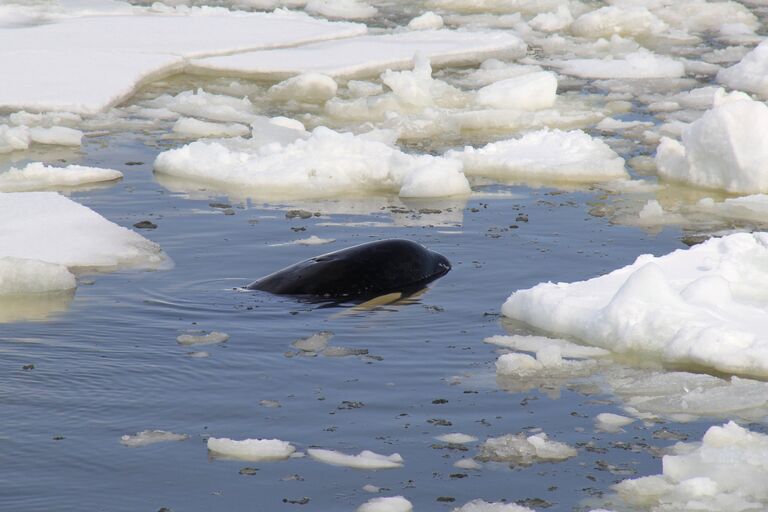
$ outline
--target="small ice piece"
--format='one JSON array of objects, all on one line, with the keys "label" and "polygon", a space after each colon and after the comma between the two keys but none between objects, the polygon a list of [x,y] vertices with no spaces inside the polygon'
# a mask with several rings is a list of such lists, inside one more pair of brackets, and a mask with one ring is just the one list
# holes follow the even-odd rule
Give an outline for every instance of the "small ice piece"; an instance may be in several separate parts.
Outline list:
[{"label": "small ice piece", "polygon": [[527,110],[538,110],[552,107],[556,101],[557,79],[554,73],[545,71],[524,74],[493,83],[478,90],[475,100],[477,104],[485,107]]},{"label": "small ice piece", "polygon": [[364,491],[370,493],[379,493],[382,489],[382,488],[371,484],[367,484],[362,487],[363,492]]},{"label": "small ice piece", "polygon": [[221,332],[214,331],[209,333],[191,333],[183,334],[177,337],[177,343],[184,346],[214,344],[226,342],[229,338],[229,335]]},{"label": "small ice piece", "polygon": [[60,126],[54,126],[52,127],[36,127],[30,128],[29,133],[30,138],[34,143],[53,145],[76,146],[80,146],[82,143],[83,132],[76,129]]},{"label": "small ice piece", "polygon": [[369,351],[368,349],[364,349],[351,347],[346,347],[333,346],[325,348],[322,352],[322,354],[327,357],[343,357],[352,356],[367,355]]},{"label": "small ice piece", "polygon": [[48,166],[38,162],[33,162],[20,169],[11,167],[7,172],[0,172],[0,192],[24,192],[55,188],[74,187],[117,180],[122,178],[123,174],[117,170],[101,168],[72,165],[65,167],[58,167]]},{"label": "small ice piece", "polygon": [[386,469],[401,468],[404,462],[401,456],[397,453],[388,456],[365,450],[356,455],[348,455],[337,451],[322,449],[308,449],[307,453],[314,459],[327,464],[367,470]]},{"label": "small ice piece", "polygon": [[334,335],[334,333],[329,331],[321,331],[310,336],[296,340],[291,343],[292,346],[304,352],[313,353],[317,353],[323,351],[327,346],[329,341]]},{"label": "small ice piece", "polygon": [[580,37],[599,38],[609,38],[615,35],[620,35],[626,37],[646,36],[658,34],[668,29],[665,23],[645,7],[626,5],[614,5],[601,8],[581,15],[576,20],[570,27],[573,34]]},{"label": "small ice piece", "polygon": [[504,354],[498,358],[495,364],[497,373],[501,375],[513,375],[517,377],[531,376],[539,374],[544,368],[543,364],[535,358],[527,354],[515,353]]},{"label": "small ice piece", "polygon": [[189,439],[191,437],[186,434],[181,434],[160,430],[145,430],[132,435],[125,435],[121,436],[120,443],[129,447],[137,447],[144,446],[161,442],[172,441],[181,441]]},{"label": "small ice piece", "polygon": [[305,10],[310,13],[317,14],[330,18],[358,20],[371,18],[378,13],[378,9],[364,2],[357,0],[310,0],[306,3]]},{"label": "small ice piece", "polygon": [[431,11],[428,11],[412,19],[407,25],[410,30],[418,30],[439,29],[443,27],[444,21],[442,17]]},{"label": "small ice piece", "polygon": [[476,175],[541,179],[576,182],[605,181],[627,178],[623,159],[601,140],[593,137],[580,130],[566,131],[546,129],[527,133],[520,138],[490,143],[481,148],[465,147],[463,151],[450,151],[444,156],[457,159],[464,164],[464,173],[468,175]]},{"label": "small ice piece", "polygon": [[572,59],[549,62],[553,66],[558,68],[561,73],[584,78],[616,79],[678,78],[685,75],[685,67],[683,63],[669,57],[657,55],[645,49],[625,55],[620,58],[609,57],[602,59]]},{"label": "small ice piece", "polygon": [[260,461],[281,460],[289,457],[297,450],[290,443],[276,439],[256,439],[234,440],[227,438],[218,438],[210,437],[207,442],[208,450],[216,456],[233,459],[253,461]]},{"label": "small ice piece", "polygon": [[[250,123],[258,118],[255,108],[250,100],[246,97],[239,98],[227,95],[210,93],[202,89],[184,91],[175,95],[165,94],[153,99],[142,103],[145,107],[156,109],[166,109],[181,115],[223,123]],[[201,129],[206,125],[200,124]]]},{"label": "small ice piece", "polygon": [[206,358],[210,357],[210,353],[205,351],[193,351],[187,353],[188,356],[194,358]]},{"label": "small ice piece", "polygon": [[741,219],[759,222],[764,222],[768,220],[768,194],[754,194],[751,195],[733,198],[729,198],[722,202],[716,203],[712,198],[704,198],[697,203],[697,207],[704,211],[713,213],[728,218]]},{"label": "small ice piece", "polygon": [[488,438],[480,447],[480,452],[478,456],[481,460],[487,460],[501,462],[510,462],[522,465],[529,465],[537,462],[548,461],[561,461],[577,455],[577,450],[564,443],[549,440],[547,434],[543,433],[527,436],[523,433],[510,434],[494,438]]},{"label": "small ice piece", "polygon": [[12,257],[45,261],[70,267],[80,267],[109,270],[119,267],[157,268],[170,263],[158,245],[132,231],[114,224],[92,210],[53,192],[21,192],[17,193],[0,193],[0,250],[0,257]]},{"label": "small ice piece", "polygon": [[717,82],[733,89],[757,93],[764,98],[768,98],[768,41],[764,41],[741,59],[741,61],[731,67],[720,70],[717,75]]},{"label": "small ice piece", "polygon": [[552,12],[543,12],[538,14],[531,19],[527,24],[533,29],[548,33],[560,31],[568,27],[573,21],[573,16],[568,6],[564,4],[558,6],[556,11]]},{"label": "small ice piece", "polygon": [[537,353],[542,349],[549,346],[557,346],[562,357],[577,359],[585,359],[608,356],[611,353],[607,350],[596,347],[580,345],[565,340],[540,336],[506,335],[497,335],[486,338],[483,342],[520,351]]},{"label": "small ice piece", "polygon": [[701,187],[745,194],[768,192],[768,146],[763,144],[761,134],[768,132],[768,107],[763,102],[755,101],[743,94],[727,95],[722,90],[715,94],[715,107],[682,130],[682,143],[663,136],[657,151],[656,158],[659,175],[668,180],[684,182]]},{"label": "small ice piece", "polygon": [[453,464],[453,466],[460,469],[475,470],[481,469],[482,465],[473,459],[469,458],[465,458],[457,461]]},{"label": "small ice piece", "polygon": [[275,400],[264,399],[259,401],[259,405],[263,407],[270,408],[277,408],[281,407],[281,405],[279,401]]},{"label": "small ice piece", "polygon": [[0,257],[0,296],[24,294],[54,292],[73,289],[77,286],[75,277],[65,266],[32,259],[23,259],[11,257]]},{"label": "small ice piece", "polygon": [[183,136],[199,138],[204,137],[232,137],[249,135],[251,131],[249,127],[245,125],[237,123],[231,123],[227,124],[202,121],[197,119],[184,117],[180,119],[173,125],[172,130],[175,133]]},{"label": "small ice piece", "polygon": [[393,497],[383,497],[373,498],[360,506],[355,510],[358,512],[410,512],[413,510],[412,503],[402,496],[397,496]]},{"label": "small ice piece", "polygon": [[481,499],[477,499],[469,502],[460,507],[452,509],[452,512],[535,512],[533,509],[512,503],[498,502],[487,502]]},{"label": "small ice piece", "polygon": [[476,437],[469,435],[461,433],[450,433],[435,437],[439,441],[451,444],[465,444],[474,442],[478,440]]},{"label": "small ice piece", "polygon": [[322,238],[315,236],[317,235],[313,235],[304,239],[296,240],[295,243],[301,245],[306,245],[308,246],[329,244],[334,242],[337,240],[330,238]]},{"label": "small ice piece", "polygon": [[322,103],[334,97],[336,94],[338,86],[335,80],[329,76],[319,73],[304,73],[281,82],[272,86],[268,91],[268,95],[272,100],[279,101],[296,101],[310,103]]},{"label": "small ice piece", "polygon": [[726,510],[731,511],[764,510],[768,505],[768,493],[765,484],[768,474],[768,435],[750,431],[731,421],[721,426],[712,426],[705,433],[700,443],[678,443],[672,447],[672,453],[664,456],[662,462],[662,474],[623,481],[614,487],[620,498],[632,506],[638,506],[645,509],[688,510],[694,502],[699,510]]},{"label": "small ice piece", "polygon": [[9,153],[15,151],[24,150],[28,148],[31,141],[29,133],[29,129],[25,126],[12,127],[8,125],[2,124],[0,127],[0,154]]},{"label": "small ice piece", "polygon": [[636,419],[611,413],[600,413],[595,418],[595,426],[597,430],[609,433],[616,433],[622,431],[622,427],[633,423]]}]

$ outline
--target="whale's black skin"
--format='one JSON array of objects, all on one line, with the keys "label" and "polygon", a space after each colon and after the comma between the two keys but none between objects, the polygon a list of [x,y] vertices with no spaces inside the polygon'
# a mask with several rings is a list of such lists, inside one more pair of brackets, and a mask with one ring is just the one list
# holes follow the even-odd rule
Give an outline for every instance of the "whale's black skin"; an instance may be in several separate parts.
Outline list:
[{"label": "whale's black skin", "polygon": [[359,245],[314,257],[285,268],[249,284],[246,288],[281,295],[291,295],[333,299],[365,299],[396,292],[411,292],[422,288],[428,283],[446,274],[452,268],[447,258],[412,241],[401,239],[388,239]]}]

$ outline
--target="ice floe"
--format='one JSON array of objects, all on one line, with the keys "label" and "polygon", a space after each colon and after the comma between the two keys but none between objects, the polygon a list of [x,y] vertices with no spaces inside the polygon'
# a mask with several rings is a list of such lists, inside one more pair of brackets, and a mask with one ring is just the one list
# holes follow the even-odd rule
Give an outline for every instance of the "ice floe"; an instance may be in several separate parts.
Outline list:
[{"label": "ice floe", "polygon": [[276,439],[256,439],[234,440],[227,438],[218,438],[210,437],[207,442],[208,450],[215,456],[224,458],[253,461],[260,461],[281,460],[290,457],[295,451],[295,447],[287,442]]},{"label": "ice floe", "polygon": [[158,245],[132,231],[114,224],[92,210],[53,192],[23,192],[19,193],[0,193],[0,240],[4,241],[0,247],[0,257],[11,257],[38,260],[65,266],[71,268],[112,269],[118,267],[157,268],[170,263]]},{"label": "ice floe", "polygon": [[350,468],[371,470],[380,469],[392,469],[402,467],[404,462],[402,457],[396,453],[388,456],[365,450],[356,455],[350,455],[336,451],[324,449],[313,449],[307,449],[308,455],[317,461],[332,465],[350,467]]},{"label": "ice floe", "polygon": [[498,502],[487,502],[481,499],[477,499],[466,503],[462,506],[453,509],[452,512],[534,512],[533,510],[527,507],[512,503]]},{"label": "ice floe", "polygon": [[476,437],[469,435],[461,433],[451,433],[435,437],[438,440],[446,443],[453,444],[465,444],[474,442],[478,440]]},{"label": "ice floe", "polygon": [[528,110],[537,110],[551,107],[555,104],[557,85],[557,79],[554,73],[544,71],[527,73],[495,82],[478,90],[475,101],[478,105],[489,107]]},{"label": "ice floe", "polygon": [[490,143],[481,148],[466,147],[463,151],[450,151],[445,156],[459,160],[463,163],[465,174],[501,177],[564,181],[609,181],[628,177],[624,167],[624,160],[601,140],[590,136],[581,130],[570,131],[552,130],[547,129],[527,133],[519,138]]},{"label": "ice floe", "polygon": [[481,445],[477,459],[500,462],[507,462],[519,465],[529,465],[539,462],[549,462],[566,460],[577,455],[577,450],[564,443],[550,440],[546,433],[540,433],[529,436],[523,433],[510,434],[494,438],[489,438]]},{"label": "ice floe", "polygon": [[561,73],[586,78],[611,79],[632,79],[673,78],[682,77],[685,73],[685,67],[683,63],[670,57],[655,54],[646,50],[642,50],[617,58],[609,57],[602,59],[574,59],[549,62],[552,66],[556,67]]},{"label": "ice floe", "polygon": [[123,177],[122,173],[117,170],[73,165],[62,167],[47,166],[41,163],[31,163],[22,168],[11,168],[5,172],[0,172],[0,192],[21,192],[78,187],[80,186],[114,181]]},{"label": "ice floe", "polygon": [[768,504],[768,491],[764,484],[768,474],[768,435],[748,430],[731,421],[722,426],[713,426],[708,429],[700,443],[678,443],[672,447],[672,453],[664,456],[662,460],[662,474],[626,480],[613,487],[621,498],[631,505],[654,511],[690,510],[694,507],[700,510],[724,510],[736,512],[751,510],[764,510]]},{"label": "ice floe", "polygon": [[190,58],[289,45],[362,34],[366,32],[365,25],[336,23],[315,19],[303,13],[276,11],[272,13],[245,13],[205,7],[155,14],[148,11],[131,15],[67,17],[45,24],[0,29],[0,66],[8,76],[15,77],[0,92],[0,109],[37,111],[58,110],[91,114],[102,111],[131,95],[138,86],[154,78],[182,70]]},{"label": "ice floe", "polygon": [[38,126],[29,127],[25,125],[12,126],[5,124],[0,124],[0,154],[27,149],[34,143],[41,144],[71,146],[80,146],[83,135],[82,131],[62,126],[52,126],[48,127]]},{"label": "ice floe", "polygon": [[612,413],[600,413],[595,418],[595,427],[597,430],[609,433],[614,433],[622,431],[622,427],[626,426],[634,422],[636,419]]},{"label": "ice floe", "polygon": [[411,512],[413,509],[412,503],[402,496],[395,496],[393,497],[380,497],[369,500],[357,508],[355,512]]},{"label": "ice floe", "polygon": [[33,259],[25,259],[10,257],[0,257],[0,296],[24,294],[35,294],[61,291],[75,288],[77,283],[75,277],[65,266]]},{"label": "ice floe", "polygon": [[765,270],[768,259],[768,235],[764,233],[747,234],[740,233],[710,240],[686,250],[678,250],[664,256],[642,255],[632,264],[600,277],[573,283],[542,283],[530,289],[514,292],[502,306],[503,314],[547,331],[569,335],[588,343],[620,353],[636,354],[670,363],[702,366],[725,372],[762,376],[768,375],[768,339],[765,334],[768,318],[764,306],[768,298],[765,292],[768,275]]},{"label": "ice floe", "polygon": [[224,72],[241,76],[286,77],[312,72],[334,77],[356,78],[366,76],[374,76],[388,69],[400,69],[409,67],[415,54],[420,54],[429,59],[434,66],[478,62],[495,55],[519,57],[525,54],[526,45],[515,35],[498,31],[481,33],[445,30],[424,30],[420,31],[375,35],[368,35],[335,41],[329,41],[290,48],[263,50],[232,55],[193,60],[191,64],[194,69],[209,72]]},{"label": "ice floe", "polygon": [[248,188],[258,195],[280,197],[327,197],[345,194],[380,192],[392,192],[404,197],[434,197],[469,194],[470,187],[458,161],[425,155],[412,155],[404,153],[391,145],[369,137],[337,132],[324,127],[318,127],[305,137],[286,144],[275,143],[267,144],[258,139],[237,139],[233,141],[198,141],[177,149],[169,150],[158,155],[154,165],[156,172],[179,178],[208,183],[221,187]]},{"label": "ice floe", "polygon": [[768,97],[768,42],[763,42],[746,55],[736,64],[728,68],[720,70],[717,75],[717,81],[733,89],[757,93],[763,97]]},{"label": "ice floe", "polygon": [[720,90],[715,96],[715,107],[682,130],[682,142],[663,137],[657,151],[656,159],[659,175],[666,179],[688,183],[700,187],[723,190],[736,193],[753,193],[768,192],[768,150],[762,142],[762,134],[768,131],[768,106],[761,102],[755,101],[742,93],[725,94]]},{"label": "ice floe", "polygon": [[129,447],[139,447],[162,442],[189,440],[190,436],[186,434],[181,434],[160,430],[145,430],[129,436],[128,434],[121,436],[120,443]]},{"label": "ice floe", "polygon": [[217,344],[226,342],[229,338],[228,334],[216,331],[214,331],[209,333],[201,332],[182,334],[177,337],[177,343],[184,346],[196,345]]}]

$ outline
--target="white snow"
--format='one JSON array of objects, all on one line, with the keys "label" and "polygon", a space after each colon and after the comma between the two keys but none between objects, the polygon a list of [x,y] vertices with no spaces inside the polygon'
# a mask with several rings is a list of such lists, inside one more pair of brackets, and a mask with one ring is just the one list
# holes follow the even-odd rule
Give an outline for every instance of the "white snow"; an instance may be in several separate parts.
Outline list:
[{"label": "white snow", "polygon": [[[458,161],[425,155],[409,155],[388,144],[362,136],[336,132],[324,127],[318,127],[306,138],[283,144],[276,142],[267,144],[259,139],[237,139],[233,142],[221,141],[197,141],[183,147],[159,153],[154,165],[156,172],[222,187],[247,188],[260,195],[292,197],[329,197],[344,194],[379,192],[392,192],[404,197],[435,197],[469,194],[470,187]],[[303,132],[294,131],[298,137]]]},{"label": "white snow", "polygon": [[537,110],[551,107],[555,104],[557,85],[557,79],[554,73],[543,71],[529,73],[499,81],[486,86],[478,90],[475,101],[479,105],[489,107],[528,110]]},{"label": "white snow", "polygon": [[683,63],[670,57],[655,54],[645,49],[616,58],[612,56],[602,59],[581,59],[559,60],[551,61],[550,65],[556,67],[561,73],[586,78],[613,79],[677,78],[685,75],[685,67]]},{"label": "white snow", "polygon": [[369,35],[341,40],[310,44],[291,48],[258,51],[194,60],[191,66],[201,70],[233,73],[238,75],[284,77],[312,72],[320,73],[333,77],[349,77],[374,76],[388,69],[409,68],[415,54],[424,55],[434,65],[441,65],[479,62],[492,55],[501,54],[520,57],[525,54],[526,46],[516,35],[497,31],[479,33],[445,30],[424,30],[391,34]]},{"label": "white snow", "polygon": [[461,433],[451,433],[438,436],[434,438],[440,441],[451,444],[465,444],[474,442],[478,440],[476,437],[469,435]]},{"label": "white snow", "polygon": [[207,442],[208,450],[215,455],[225,458],[253,461],[262,461],[281,460],[290,457],[295,451],[295,447],[287,442],[276,439],[256,439],[234,440],[227,438],[218,438],[210,437]]},{"label": "white snow", "polygon": [[355,510],[358,512],[411,512],[413,509],[412,503],[403,497],[401,496],[395,496],[393,497],[380,497],[371,499],[360,506]]},{"label": "white snow", "polygon": [[337,451],[322,449],[308,449],[307,453],[314,459],[327,464],[367,470],[400,468],[403,464],[403,459],[399,454],[395,453],[388,456],[365,450],[356,455],[348,455]]},{"label": "white snow", "polygon": [[622,427],[633,423],[636,419],[612,413],[600,413],[595,418],[595,426],[597,430],[609,433],[616,433],[622,431]]},{"label": "white snow", "polygon": [[768,504],[768,490],[765,485],[768,474],[768,435],[750,431],[730,421],[722,426],[713,426],[708,429],[700,443],[679,443],[673,446],[672,453],[662,458],[662,474],[623,481],[614,487],[620,497],[631,505],[642,507],[651,510],[690,510],[694,503],[697,510],[726,510],[730,512],[738,512],[752,510],[764,510]]},{"label": "white snow", "polygon": [[548,461],[562,461],[577,455],[577,450],[564,443],[549,440],[547,434],[542,432],[531,436],[521,433],[515,435],[510,434],[494,438],[489,438],[481,445],[478,457],[482,460],[488,460],[500,462],[509,462],[521,465],[529,465],[537,462]]},{"label": "white snow", "polygon": [[4,240],[0,247],[0,257],[11,257],[40,260],[73,268],[84,267],[98,269],[110,269],[118,267],[159,268],[167,259],[159,246],[132,231],[114,224],[92,210],[53,192],[25,192],[21,193],[0,193],[0,240]]},{"label": "white snow", "polygon": [[181,434],[160,430],[145,430],[132,435],[125,435],[121,436],[120,443],[126,446],[133,447],[139,447],[162,442],[187,440],[190,436],[186,434]]},{"label": "white snow", "polygon": [[761,102],[755,101],[741,93],[726,95],[720,90],[715,96],[715,106],[700,118],[683,129],[682,142],[663,136],[657,150],[656,159],[659,175],[666,179],[688,183],[699,187],[723,190],[736,193],[753,194],[768,191],[768,147],[763,142],[762,134],[768,132],[768,106]]},{"label": "white snow", "polygon": [[73,165],[61,168],[57,167],[47,166],[41,163],[31,163],[22,168],[11,168],[5,172],[0,172],[0,192],[20,192],[71,187],[114,181],[123,177],[122,173],[117,170]]},{"label": "white snow", "polygon": [[12,110],[61,110],[82,113],[93,113],[102,111],[129,96],[143,83],[155,78],[182,70],[190,58],[289,45],[362,34],[367,29],[359,24],[335,23],[314,19],[303,13],[276,11],[272,13],[248,13],[209,8],[199,8],[160,14],[108,15],[64,18],[52,23],[0,29],[0,66],[5,76],[12,77],[0,91],[0,108]]},{"label": "white snow", "polygon": [[548,331],[572,336],[585,342],[620,353],[631,353],[676,364],[693,364],[725,372],[759,376],[768,376],[768,316],[766,312],[768,275],[768,233],[739,233],[720,238],[715,238],[686,250],[678,250],[661,257],[642,255],[632,264],[602,276],[576,283],[542,283],[530,289],[514,292],[502,306],[503,314]]},{"label": "white snow", "polygon": [[31,259],[24,259],[9,257],[0,257],[0,297],[10,295],[53,292],[72,289],[76,287],[75,277],[65,266]]},{"label": "white snow", "polygon": [[624,168],[624,160],[620,157],[601,140],[590,136],[581,130],[567,131],[545,129],[527,133],[519,138],[490,143],[481,148],[465,147],[464,151],[449,151],[445,157],[458,159],[463,163],[465,174],[514,178],[541,179],[563,181],[608,181],[628,177]]}]

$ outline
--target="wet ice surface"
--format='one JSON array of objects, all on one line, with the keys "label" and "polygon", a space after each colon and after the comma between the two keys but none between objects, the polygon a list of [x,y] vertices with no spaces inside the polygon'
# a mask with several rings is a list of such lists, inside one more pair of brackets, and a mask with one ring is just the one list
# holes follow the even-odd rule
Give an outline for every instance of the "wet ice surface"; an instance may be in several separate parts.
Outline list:
[{"label": "wet ice surface", "polygon": [[[96,115],[18,112],[0,117],[0,168],[32,169],[29,177],[5,173],[0,185],[60,190],[78,203],[158,244],[177,265],[153,271],[121,268],[119,253],[99,271],[83,263],[42,264],[33,258],[72,252],[60,228],[19,261],[0,259],[0,371],[1,505],[10,510],[93,509],[126,510],[250,510],[256,502],[265,510],[409,510],[493,511],[684,508],[685,500],[700,500],[721,511],[765,506],[763,448],[768,402],[763,364],[744,365],[737,357],[745,333],[725,332],[731,349],[721,357],[695,344],[695,358],[655,354],[652,344],[619,355],[611,343],[590,347],[589,334],[556,331],[551,309],[537,331],[498,314],[509,293],[549,281],[575,284],[624,267],[646,252],[660,257],[711,235],[766,228],[762,145],[748,142],[765,127],[763,102],[718,91],[719,84],[764,94],[753,72],[765,67],[758,20],[765,8],[726,2],[594,6],[581,2],[471,1],[433,0],[425,6],[438,12],[411,24],[413,28],[501,29],[529,44],[528,58],[470,59],[468,67],[443,68],[396,54],[398,71],[371,71],[353,82],[310,73],[288,80],[275,76],[261,81],[182,75],[148,85],[132,100]],[[412,238],[449,257],[454,269],[423,293],[341,308],[242,290],[248,282],[310,256],[386,236]],[[210,138],[228,138],[219,156],[270,160],[299,171],[294,186],[318,174],[299,165],[308,154],[327,167],[325,180],[344,176],[321,158],[337,147],[344,162],[380,155],[393,160],[364,185],[309,186],[283,199],[243,189],[241,180],[191,179],[188,164],[175,177],[151,171],[160,152],[215,144]],[[683,313],[699,307],[719,316],[717,297],[728,296],[720,279],[740,274],[723,326],[760,321],[743,311],[763,307],[759,256],[725,261],[718,275],[718,258],[706,254],[690,275],[673,269],[665,279],[686,278]],[[316,2],[305,10],[335,18],[362,19],[374,12],[363,2]],[[376,3],[383,24],[404,25],[427,9]],[[58,19],[60,13],[35,6],[2,19],[9,27]],[[79,173],[74,182],[30,162],[39,160],[60,167],[75,164],[124,174]],[[624,289],[623,306],[637,313],[636,299],[661,297],[636,283]],[[14,258],[31,246],[13,230],[15,217],[2,225],[17,241],[0,249]],[[106,105],[142,75],[138,73],[98,100]],[[734,454],[747,461],[746,471],[717,469]],[[416,179],[417,158],[445,168]],[[460,152],[467,181],[444,179],[453,168]],[[141,56],[141,66],[167,66],[178,58]],[[325,135],[302,144],[320,124],[350,136]],[[760,363],[761,339],[742,355]],[[438,185],[458,197],[434,198]],[[199,175],[214,174],[218,167],[204,163]],[[719,189],[753,195],[726,198]],[[89,3],[74,1],[74,17]],[[752,433],[726,423],[735,419]],[[243,177],[236,161],[231,176]]]}]

